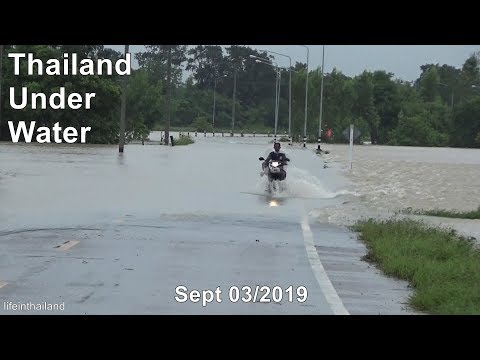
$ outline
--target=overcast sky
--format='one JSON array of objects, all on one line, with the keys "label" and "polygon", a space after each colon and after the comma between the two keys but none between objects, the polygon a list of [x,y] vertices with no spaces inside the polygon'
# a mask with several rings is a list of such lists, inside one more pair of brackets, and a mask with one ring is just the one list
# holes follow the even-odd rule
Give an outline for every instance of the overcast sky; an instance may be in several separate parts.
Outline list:
[{"label": "overcast sky", "polygon": [[[407,81],[414,81],[420,74],[420,66],[429,63],[447,64],[455,67],[460,68],[468,57],[475,52],[480,52],[480,45],[325,45],[325,72],[330,72],[335,67],[347,76],[355,76],[366,70],[383,70],[394,73],[394,77]],[[270,50],[290,56],[294,65],[296,61],[306,63],[307,57],[307,49],[299,45],[248,45],[253,48]],[[309,68],[312,69],[321,66],[322,60],[322,45],[310,45]],[[279,66],[288,66],[288,58],[280,56],[275,56]],[[130,45],[130,53],[144,51],[143,45]],[[124,45],[105,45],[123,53]]]}]

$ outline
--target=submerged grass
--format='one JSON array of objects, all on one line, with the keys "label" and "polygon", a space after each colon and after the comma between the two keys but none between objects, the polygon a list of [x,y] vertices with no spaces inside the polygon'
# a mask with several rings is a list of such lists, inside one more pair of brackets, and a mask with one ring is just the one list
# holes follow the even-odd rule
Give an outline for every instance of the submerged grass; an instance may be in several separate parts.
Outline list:
[{"label": "submerged grass", "polygon": [[454,210],[435,209],[427,210],[422,209],[418,210],[415,210],[411,208],[402,209],[401,213],[405,214],[422,215],[453,218],[472,219],[480,219],[480,206],[475,210],[462,212]]},{"label": "submerged grass", "polygon": [[383,221],[371,219],[357,223],[352,229],[360,233],[360,237],[366,244],[369,251],[367,260],[376,263],[380,269],[387,274],[410,282],[415,290],[409,301],[412,307],[420,311],[432,314],[480,314],[480,252],[474,248],[472,239],[468,239],[458,236],[455,231],[429,227],[422,223],[412,220],[389,220]]}]

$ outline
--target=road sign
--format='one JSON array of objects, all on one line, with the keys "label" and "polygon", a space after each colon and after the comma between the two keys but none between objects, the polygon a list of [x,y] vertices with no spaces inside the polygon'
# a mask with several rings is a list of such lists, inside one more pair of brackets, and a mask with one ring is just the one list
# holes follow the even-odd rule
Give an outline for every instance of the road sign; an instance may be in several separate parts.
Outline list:
[{"label": "road sign", "polygon": [[[348,141],[350,140],[350,127],[347,127],[342,133],[345,139]],[[354,141],[356,140],[360,137],[361,133],[361,131],[356,127],[354,127],[353,136]]]}]

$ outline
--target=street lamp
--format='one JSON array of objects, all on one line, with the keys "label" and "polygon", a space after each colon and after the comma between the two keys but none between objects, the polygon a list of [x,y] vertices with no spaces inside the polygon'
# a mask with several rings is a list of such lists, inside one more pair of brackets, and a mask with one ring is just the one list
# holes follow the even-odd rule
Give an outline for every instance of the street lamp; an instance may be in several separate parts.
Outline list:
[{"label": "street lamp", "polygon": [[308,86],[309,68],[308,70],[309,64],[309,47],[305,45],[299,45],[306,48],[307,50],[307,62],[306,67],[307,65],[306,85],[305,105],[305,114],[304,133],[304,142],[303,146],[304,148],[306,147],[306,143],[307,137],[306,138],[307,120],[308,98]]},{"label": "street lamp", "polygon": [[261,63],[275,67],[276,75],[276,92],[275,107],[275,111],[274,132],[274,142],[278,141],[277,140],[278,117],[279,113],[280,88],[281,82],[281,72],[279,69],[278,65],[272,61],[273,62],[268,62],[262,61],[257,59],[256,61],[257,63]]},{"label": "street lamp", "polygon": [[1,141],[2,125],[2,120],[1,116],[2,108],[1,94],[2,82],[2,72],[3,54],[3,49],[4,45],[0,45],[0,139]]},{"label": "street lamp", "polygon": [[[126,113],[126,96],[127,82],[126,78],[124,78],[122,84],[121,107],[120,122],[119,145],[119,154],[124,152],[125,139],[125,135],[126,119],[125,121]],[[129,45],[125,45],[124,54],[125,58],[126,58],[129,51]]]},{"label": "street lamp", "polygon": [[236,85],[237,69],[238,68],[234,67],[234,84],[233,93],[232,112],[232,124],[231,137],[235,136],[234,135],[235,114],[236,102]]},{"label": "street lamp", "polygon": [[[213,136],[215,136],[215,123],[216,105],[216,86],[218,78],[219,77],[215,77],[214,80],[214,84],[213,109],[212,120]],[[227,76],[226,75],[224,75],[219,78],[223,78]]]},{"label": "street lamp", "polygon": [[276,81],[276,107],[275,120],[274,139],[274,144],[277,140],[277,132],[278,124],[279,106],[280,96],[281,76],[281,72],[279,68],[277,66],[276,71],[277,78]]},{"label": "street lamp", "polygon": [[263,51],[275,54],[286,57],[288,58],[290,63],[289,70],[289,126],[288,130],[289,138],[289,145],[292,145],[291,126],[291,120],[292,90],[292,66],[291,57],[285,54],[280,53],[268,50],[264,50],[260,49],[260,51]]},{"label": "street lamp", "polygon": [[250,55],[250,57],[256,59],[255,61],[258,63],[269,65],[275,68],[276,70],[276,89],[275,110],[275,116],[274,137],[274,143],[275,141],[276,143],[278,118],[279,108],[280,91],[281,73],[280,69],[278,66],[274,61],[270,61],[266,59],[254,56],[255,55]]},{"label": "street lamp", "polygon": [[325,47],[323,44],[322,49],[322,58],[321,79],[321,86],[320,105],[319,126],[318,142],[318,146],[317,151],[320,152],[321,150],[321,132],[322,132],[321,128],[322,122],[323,102],[323,91],[324,85],[323,87],[324,81],[324,61]]}]

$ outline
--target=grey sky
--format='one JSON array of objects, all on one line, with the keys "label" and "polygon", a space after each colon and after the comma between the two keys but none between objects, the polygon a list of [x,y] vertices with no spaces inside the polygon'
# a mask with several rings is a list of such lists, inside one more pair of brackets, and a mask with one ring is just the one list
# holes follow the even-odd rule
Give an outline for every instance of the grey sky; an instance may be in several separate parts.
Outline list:
[{"label": "grey sky", "polygon": [[[429,63],[445,64],[460,68],[468,57],[475,52],[480,52],[480,45],[325,45],[325,72],[330,72],[334,67],[346,75],[353,76],[360,74],[364,70],[383,70],[394,73],[394,77],[407,81],[416,80],[420,74],[420,66]],[[307,49],[298,45],[248,45],[253,48],[270,50],[288,55],[292,58],[292,65],[296,62],[306,62]],[[321,66],[322,58],[322,45],[309,45],[310,52],[309,61],[309,68],[313,69]],[[288,66],[288,58],[276,56],[277,61],[280,66]],[[134,53],[144,49],[143,45],[130,45],[130,52]],[[105,45],[123,53],[124,45]]]}]

